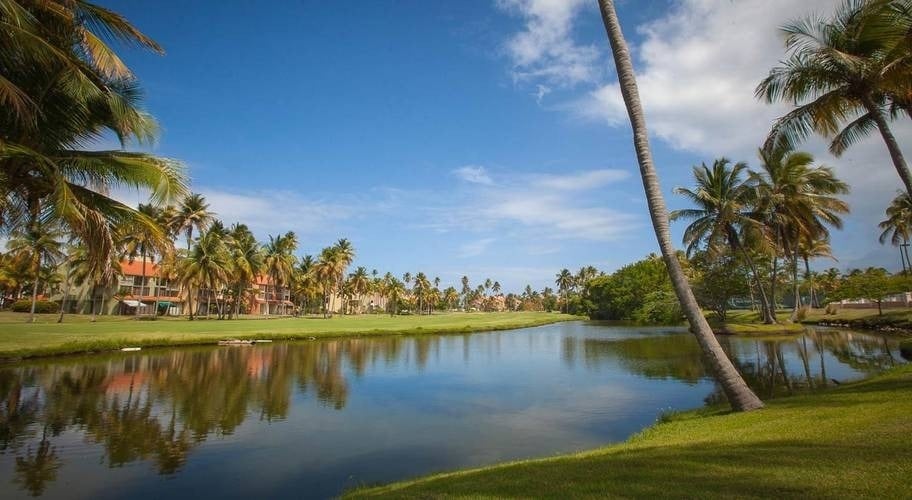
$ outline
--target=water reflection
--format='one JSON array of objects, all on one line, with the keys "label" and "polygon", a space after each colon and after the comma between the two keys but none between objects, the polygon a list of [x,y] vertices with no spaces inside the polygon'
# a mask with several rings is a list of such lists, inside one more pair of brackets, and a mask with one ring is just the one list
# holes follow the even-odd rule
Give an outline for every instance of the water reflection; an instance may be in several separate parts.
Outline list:
[{"label": "water reflection", "polygon": [[[190,455],[211,440],[241,442],[233,437],[243,425],[269,434],[269,425],[284,422],[295,410],[320,419],[331,440],[359,439],[350,424],[362,415],[402,413],[384,422],[384,432],[393,438],[389,453],[404,453],[395,448],[396,437],[412,432],[415,423],[448,425],[446,442],[464,440],[467,452],[449,454],[441,466],[465,466],[511,457],[561,452],[561,435],[532,449],[528,437],[563,427],[572,428],[575,446],[594,445],[623,436],[652,422],[656,404],[692,405],[695,398],[714,403],[725,396],[711,384],[695,341],[686,333],[668,330],[615,328],[579,323],[524,331],[455,336],[396,337],[279,344],[269,346],[178,349],[44,361],[0,368],[0,469],[13,483],[0,486],[0,491],[42,495],[62,471],[88,453],[101,452],[100,464],[113,471],[137,463],[147,464],[157,475],[174,476],[187,467]],[[724,347],[754,389],[767,396],[828,387],[836,379],[851,378],[898,364],[896,343],[880,336],[836,331],[812,331],[796,339],[721,338]],[[513,428],[495,444],[478,431],[472,408],[482,408],[501,421],[522,417],[528,424],[528,436]],[[643,409],[590,408],[595,402],[560,396],[566,392],[607,389],[620,390]],[[396,384],[395,393],[418,401],[398,408],[380,397],[399,378],[408,376],[411,385]],[[407,461],[391,472],[376,473],[385,481],[429,471]],[[385,458],[381,455],[352,463],[369,470]],[[316,408],[350,416],[336,425]],[[432,454],[436,438],[418,439],[422,452]],[[287,439],[304,441],[305,430],[294,427]],[[478,454],[487,447],[503,446],[503,453]],[[522,380],[535,372],[548,382]],[[324,492],[339,492],[342,484],[329,484]],[[354,396],[361,405],[352,411],[347,408]],[[352,392],[353,382],[361,380],[361,392]],[[534,420],[536,415],[549,415],[545,424]],[[312,453],[332,453],[313,444]],[[463,428],[444,419],[466,420]],[[388,381],[375,387],[368,382],[373,379]]]}]

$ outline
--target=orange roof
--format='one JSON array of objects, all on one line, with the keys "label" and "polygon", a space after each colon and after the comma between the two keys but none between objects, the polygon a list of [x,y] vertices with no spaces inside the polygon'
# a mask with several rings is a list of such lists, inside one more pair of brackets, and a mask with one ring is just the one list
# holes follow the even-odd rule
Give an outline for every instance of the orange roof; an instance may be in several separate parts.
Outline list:
[{"label": "orange roof", "polygon": [[[125,276],[142,276],[143,259],[138,258],[131,262],[125,259],[120,262],[121,270],[121,274]],[[158,271],[158,266],[151,259],[145,259],[146,263],[145,268],[147,278],[148,277],[156,275]]]}]

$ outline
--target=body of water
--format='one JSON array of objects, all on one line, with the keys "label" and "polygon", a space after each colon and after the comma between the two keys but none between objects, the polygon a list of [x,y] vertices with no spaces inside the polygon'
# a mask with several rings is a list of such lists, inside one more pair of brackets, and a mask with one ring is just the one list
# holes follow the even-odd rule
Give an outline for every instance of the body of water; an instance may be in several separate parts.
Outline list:
[{"label": "body of water", "polygon": [[[348,488],[409,478],[434,472],[587,449],[623,439],[656,421],[662,411],[693,408],[723,398],[706,371],[694,338],[681,328],[615,326],[590,322],[571,322],[521,330],[461,335],[343,339],[244,346],[181,348],[49,359],[0,367],[0,498],[42,495],[49,498],[332,497]],[[865,376],[901,363],[896,342],[875,334],[819,329],[801,336],[777,339],[719,338],[751,385],[763,398],[818,389]]]}]

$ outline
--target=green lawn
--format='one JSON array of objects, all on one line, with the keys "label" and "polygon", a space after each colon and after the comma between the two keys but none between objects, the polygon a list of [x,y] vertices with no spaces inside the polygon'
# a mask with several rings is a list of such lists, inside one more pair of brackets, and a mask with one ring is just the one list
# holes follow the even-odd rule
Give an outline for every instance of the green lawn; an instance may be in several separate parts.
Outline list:
[{"label": "green lawn", "polygon": [[128,346],[152,346],[211,343],[228,338],[261,339],[292,339],[356,335],[446,333],[513,329],[581,318],[564,314],[540,312],[507,312],[503,313],[451,313],[426,316],[404,316],[372,315],[338,316],[328,319],[314,317],[304,318],[245,319],[219,321],[214,319],[190,321],[183,319],[171,319],[155,321],[140,321],[127,317],[106,317],[98,323],[89,323],[86,317],[67,315],[63,324],[56,324],[56,315],[42,315],[37,323],[29,324],[25,313],[0,313],[0,358],[13,358],[52,354],[75,353],[116,349]]},{"label": "green lawn", "polygon": [[349,497],[422,498],[526,498],[635,497],[748,498],[774,497],[805,498],[900,498],[909,496],[912,473],[912,367],[906,365],[889,373],[818,394],[773,400],[762,410],[740,415],[705,409],[671,416],[670,421],[653,426],[623,443],[579,454],[512,463],[474,470],[446,474],[349,493]]}]

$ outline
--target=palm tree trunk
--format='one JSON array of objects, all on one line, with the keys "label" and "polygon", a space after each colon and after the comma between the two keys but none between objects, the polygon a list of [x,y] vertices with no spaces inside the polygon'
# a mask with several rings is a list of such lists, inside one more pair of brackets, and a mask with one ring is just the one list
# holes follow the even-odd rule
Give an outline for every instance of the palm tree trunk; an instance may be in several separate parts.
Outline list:
[{"label": "palm tree trunk", "polygon": [[62,323],[65,312],[66,311],[67,301],[71,284],[70,281],[70,274],[72,266],[71,264],[67,263],[67,270],[65,274],[65,282],[64,291],[58,318],[56,323]]},{"label": "palm tree trunk", "polygon": [[792,269],[793,287],[794,299],[793,310],[790,319],[793,322],[797,321],[799,311],[802,306],[802,303],[800,295],[800,288],[798,278],[798,256],[797,239],[792,254]]},{"label": "palm tree trunk", "polygon": [[35,315],[37,295],[38,287],[39,283],[40,269],[40,259],[38,263],[34,281],[31,299],[31,308],[28,323],[34,323],[35,319]]},{"label": "palm tree trunk", "polygon": [[808,283],[810,294],[810,308],[819,308],[819,304],[818,299],[816,292],[816,285],[810,271],[809,264],[809,259],[805,256],[803,259],[805,267],[806,275],[806,279]]},{"label": "palm tree trunk", "polygon": [[146,283],[146,269],[145,252],[143,249],[141,252],[142,265],[141,268],[141,282],[138,303],[136,307],[135,313],[135,317],[139,317],[141,305],[143,304],[142,300]]},{"label": "palm tree trunk", "polygon": [[864,105],[871,115],[875,122],[887,147],[892,161],[909,195],[912,196],[912,175],[905,160],[901,149],[895,137],[890,129],[882,111],[869,97],[864,98]]},{"label": "palm tree trunk", "polygon": [[189,316],[189,320],[192,321],[194,320],[193,307],[192,294],[193,290],[191,285],[188,284],[188,293],[187,297]]},{"label": "palm tree trunk", "polygon": [[750,389],[729,359],[711,330],[695,298],[678,260],[671,239],[667,209],[651,156],[645,119],[640,103],[634,71],[627,46],[615,10],[613,0],[599,0],[599,6],[616,65],[621,90],[633,131],[635,147],[651,218],[658,242],[678,299],[705,356],[710,363],[712,370],[735,411],[747,411],[763,407],[763,403]]},{"label": "palm tree trunk", "polygon": [[[743,246],[737,238],[731,239],[737,247],[741,250],[746,262],[750,269],[756,283],[759,295],[760,296],[762,321],[766,324],[774,324],[776,321],[774,310],[771,306],[762,283],[759,272],[753,260],[750,256],[748,251]],[[753,294],[752,299],[753,302]]]}]

